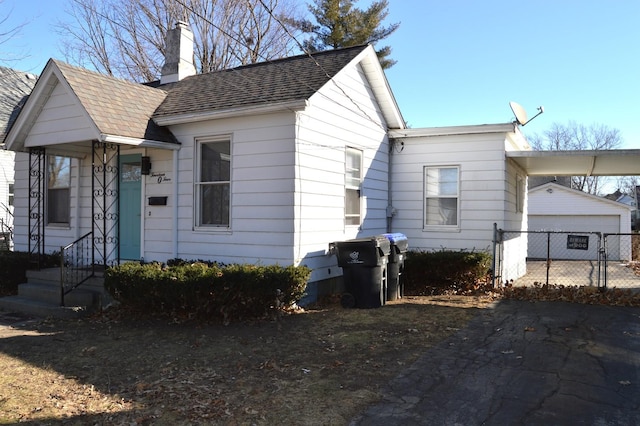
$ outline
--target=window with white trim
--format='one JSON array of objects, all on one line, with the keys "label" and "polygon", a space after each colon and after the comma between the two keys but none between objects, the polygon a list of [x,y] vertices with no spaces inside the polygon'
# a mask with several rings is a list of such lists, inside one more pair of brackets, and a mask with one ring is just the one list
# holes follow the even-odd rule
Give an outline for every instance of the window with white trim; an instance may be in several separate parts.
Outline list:
[{"label": "window with white trim", "polygon": [[362,173],[362,151],[354,148],[346,148],[346,154],[345,187],[345,223],[349,226],[356,226],[361,224],[361,195]]},{"label": "window with white trim", "polygon": [[63,224],[68,225],[70,222],[70,194],[71,172],[71,160],[69,157],[55,156],[47,156],[47,191],[46,195],[47,199],[46,205],[47,209],[46,215],[47,219],[47,224]]},{"label": "window with white trim", "polygon": [[197,169],[195,179],[196,215],[196,227],[230,227],[230,190],[231,168],[231,144],[228,138],[222,139],[205,139],[197,141]]},{"label": "window with white trim", "polygon": [[15,186],[13,182],[12,182],[8,184],[8,206],[14,206],[14,186]]},{"label": "window with white trim", "polygon": [[445,167],[425,167],[424,172],[424,197],[425,201],[424,208],[425,226],[457,227],[459,224],[459,167],[455,166],[447,166]]}]

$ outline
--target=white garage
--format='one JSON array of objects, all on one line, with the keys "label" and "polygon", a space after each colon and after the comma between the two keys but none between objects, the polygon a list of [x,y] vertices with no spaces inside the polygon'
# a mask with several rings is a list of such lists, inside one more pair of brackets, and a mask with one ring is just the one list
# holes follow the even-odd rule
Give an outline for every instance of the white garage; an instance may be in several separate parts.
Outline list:
[{"label": "white garage", "polygon": [[[537,259],[545,259],[549,250],[551,258],[571,260],[597,260],[600,239],[597,233],[626,234],[631,232],[630,206],[553,183],[548,183],[529,190],[528,197],[529,208],[528,225],[528,258]],[[630,259],[631,253],[630,236],[615,236],[607,240],[607,255],[609,259]],[[530,231],[552,231],[552,233],[535,233]]]}]

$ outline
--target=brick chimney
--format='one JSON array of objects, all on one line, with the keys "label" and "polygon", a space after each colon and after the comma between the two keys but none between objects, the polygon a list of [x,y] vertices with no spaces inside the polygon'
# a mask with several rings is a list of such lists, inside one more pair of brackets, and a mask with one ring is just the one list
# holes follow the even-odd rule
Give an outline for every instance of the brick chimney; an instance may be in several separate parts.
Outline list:
[{"label": "brick chimney", "polygon": [[176,82],[186,77],[197,74],[193,61],[194,51],[194,37],[186,22],[179,21],[173,29],[167,31],[165,51],[165,63],[161,71],[161,75],[160,84],[164,84]]}]

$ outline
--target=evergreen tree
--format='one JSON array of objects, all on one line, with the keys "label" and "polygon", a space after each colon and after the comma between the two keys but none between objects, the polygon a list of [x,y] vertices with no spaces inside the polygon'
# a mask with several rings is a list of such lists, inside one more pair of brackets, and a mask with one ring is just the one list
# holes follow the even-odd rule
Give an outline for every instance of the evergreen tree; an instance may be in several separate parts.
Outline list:
[{"label": "evergreen tree", "polygon": [[[370,7],[365,10],[354,7],[354,0],[314,0],[314,4],[307,7],[315,19],[316,23],[306,20],[298,21],[294,24],[303,32],[311,35],[304,43],[304,48],[310,52],[334,48],[346,47],[370,43],[373,44],[389,36],[400,26],[398,22],[385,27],[381,24],[388,15],[388,0],[381,0],[373,2]],[[387,57],[391,54],[391,46],[385,46],[376,50],[383,68],[389,68],[397,62]]]}]

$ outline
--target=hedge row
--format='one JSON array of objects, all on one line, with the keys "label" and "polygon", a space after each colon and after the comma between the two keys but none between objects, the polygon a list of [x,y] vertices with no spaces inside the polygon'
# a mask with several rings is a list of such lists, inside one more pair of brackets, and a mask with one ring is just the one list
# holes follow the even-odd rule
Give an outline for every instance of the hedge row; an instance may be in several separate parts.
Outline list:
[{"label": "hedge row", "polygon": [[105,275],[105,287],[114,299],[129,307],[148,314],[165,316],[176,315],[200,319],[221,319],[226,322],[243,319],[258,318],[273,314],[298,302],[303,296],[311,270],[304,266],[295,267],[243,265],[220,265],[215,263],[174,261],[169,266],[158,263],[141,264],[132,262],[108,268]]},{"label": "hedge row", "polygon": [[433,252],[413,251],[408,253],[405,262],[405,268],[403,274],[405,294],[416,295],[434,294],[444,290],[467,291],[473,289],[481,282],[485,280],[490,271],[492,256],[486,252],[476,252],[442,250]]}]

